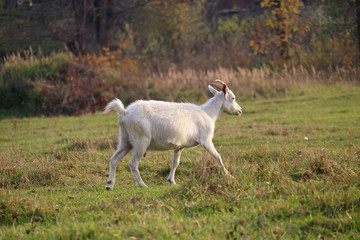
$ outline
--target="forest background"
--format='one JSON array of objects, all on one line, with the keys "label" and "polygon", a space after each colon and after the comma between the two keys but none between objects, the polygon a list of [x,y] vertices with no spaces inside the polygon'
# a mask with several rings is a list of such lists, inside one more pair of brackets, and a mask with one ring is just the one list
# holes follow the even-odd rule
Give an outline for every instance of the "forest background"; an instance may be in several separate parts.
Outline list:
[{"label": "forest background", "polygon": [[57,1],[43,0],[0,0],[0,54],[1,58],[0,75],[0,114],[4,116],[41,114],[45,115],[64,114],[72,115],[99,110],[114,96],[119,97],[127,104],[138,98],[201,102],[206,98],[203,89],[211,81],[220,78],[229,84],[242,100],[286,95],[288,86],[294,83],[315,82],[359,81],[360,9],[358,0],[317,0],[311,1],[289,0],[169,0],[133,0],[127,1],[105,0],[61,0]]}]

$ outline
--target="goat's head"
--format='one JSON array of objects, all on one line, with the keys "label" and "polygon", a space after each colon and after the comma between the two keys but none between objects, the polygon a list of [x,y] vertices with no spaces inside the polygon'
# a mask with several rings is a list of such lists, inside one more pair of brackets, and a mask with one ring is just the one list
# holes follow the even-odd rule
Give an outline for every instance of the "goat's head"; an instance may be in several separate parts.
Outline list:
[{"label": "goat's head", "polygon": [[[214,96],[218,94],[222,94],[224,98],[224,102],[222,106],[222,110],[227,113],[230,114],[242,115],[242,108],[236,103],[236,99],[234,93],[230,90],[226,84],[220,80],[217,79],[215,84],[211,84],[208,86],[209,90]],[[216,88],[220,89],[219,90],[219,91],[215,89]]]}]

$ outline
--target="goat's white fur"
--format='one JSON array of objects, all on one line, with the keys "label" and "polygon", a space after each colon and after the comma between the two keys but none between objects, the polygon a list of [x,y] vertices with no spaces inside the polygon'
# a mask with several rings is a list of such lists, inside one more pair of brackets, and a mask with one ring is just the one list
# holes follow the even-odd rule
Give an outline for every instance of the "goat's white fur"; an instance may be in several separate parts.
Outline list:
[{"label": "goat's white fur", "polygon": [[115,182],[115,171],[118,163],[130,150],[134,150],[129,165],[137,185],[141,187],[146,187],[139,173],[138,164],[141,158],[147,150],[174,150],[172,166],[170,173],[167,179],[171,185],[175,184],[174,176],[180,160],[180,156],[183,148],[192,147],[200,144],[215,158],[216,158],[226,174],[231,176],[226,169],[219,154],[213,145],[212,140],[214,133],[215,123],[219,115],[224,111],[227,113],[241,115],[242,111],[241,107],[236,103],[234,93],[228,89],[226,84],[218,80],[223,84],[222,91],[218,91],[209,85],[208,87],[210,91],[214,96],[204,104],[200,106],[188,103],[176,103],[152,100],[148,101],[139,100],[131,104],[125,109],[123,104],[119,99],[115,99],[106,106],[104,113],[114,110],[119,116],[120,134],[118,148],[111,158],[110,163],[109,176],[107,189],[112,189]]}]

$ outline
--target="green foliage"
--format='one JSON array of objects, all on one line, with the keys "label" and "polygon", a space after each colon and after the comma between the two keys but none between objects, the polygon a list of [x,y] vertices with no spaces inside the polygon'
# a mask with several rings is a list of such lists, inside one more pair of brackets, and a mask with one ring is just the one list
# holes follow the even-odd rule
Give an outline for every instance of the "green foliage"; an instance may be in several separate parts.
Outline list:
[{"label": "green foliage", "polygon": [[48,57],[36,56],[32,53],[31,47],[28,51],[25,51],[23,55],[19,53],[10,55],[9,57],[5,58],[0,77],[1,81],[0,86],[0,106],[5,109],[14,108],[21,108],[25,110],[34,112],[34,113],[43,111],[43,99],[41,94],[42,88],[41,84],[39,80],[48,78],[54,75],[59,65],[69,62],[71,58],[69,54],[61,53],[53,54]]},{"label": "green foliage", "polygon": [[238,31],[240,27],[239,26],[239,21],[238,17],[234,16],[232,18],[226,21],[224,21],[221,19],[219,19],[217,25],[218,25],[218,29],[219,33],[226,35],[231,34],[229,33],[234,33]]},{"label": "green foliage", "polygon": [[287,90],[293,94],[286,97],[240,101],[245,113],[240,118],[223,114],[218,120],[214,143],[237,182],[227,180],[213,158],[201,147],[184,150],[176,176],[177,186],[169,186],[166,180],[171,164],[172,152],[148,152],[140,163],[140,171],[149,188],[137,188],[128,165],[130,154],[117,167],[117,182],[113,191],[105,191],[109,159],[115,150],[118,136],[117,118],[115,114],[108,115],[96,114],[73,117],[6,119],[0,121],[0,238],[5,239],[111,239],[115,238],[128,239],[192,239],[235,239],[239,238],[260,239],[284,238],[295,239],[336,238],[347,239],[356,238],[359,234],[360,209],[359,120],[360,90],[358,86],[343,84],[329,85],[298,85]]},{"label": "green foliage", "polygon": [[23,51],[27,49],[31,46],[34,48],[34,53],[38,53],[39,47],[46,54],[50,54],[54,51],[64,51],[64,44],[71,40],[70,39],[68,34],[71,30],[71,25],[73,24],[69,19],[71,13],[64,10],[70,2],[68,1],[43,1],[40,3],[32,0],[33,5],[29,6],[29,0],[23,0],[22,6],[16,6],[16,1],[10,0],[12,1],[4,1],[9,3],[4,5],[4,7],[0,7],[0,53],[1,63],[4,57],[19,51]]},{"label": "green foliage", "polygon": [[204,44],[207,40],[209,30],[203,15],[204,7],[200,1],[189,2],[171,1],[157,2],[155,1],[136,11],[137,16],[132,23],[126,23],[125,28],[131,24],[131,31],[127,30],[127,38],[133,43],[132,48],[136,54],[135,56],[146,60],[149,65],[158,69],[165,70],[175,65],[184,65],[197,64],[197,61],[192,60],[202,49]]},{"label": "green foliage", "polygon": [[[308,14],[314,16],[311,21],[312,23],[310,27],[309,35],[307,38],[308,41],[306,45],[299,45],[298,55],[299,57],[299,62],[304,65],[314,65],[320,68],[329,68],[327,67],[350,65],[356,63],[358,55],[357,44],[357,40],[354,34],[356,31],[356,23],[354,15],[355,15],[355,11],[354,3],[351,1],[336,5],[333,1],[329,1],[326,5],[318,8],[310,9]],[[328,36],[330,32],[332,36]]]},{"label": "green foliage", "polygon": [[[256,20],[252,33],[253,38],[249,43],[255,55],[261,55],[260,60],[265,61],[273,65],[285,63],[284,61],[295,65],[314,66],[319,69],[324,69],[335,66],[344,66],[356,64],[358,55],[356,31],[355,1],[347,1],[346,3],[338,1],[328,1],[325,3],[314,3],[303,6],[301,1],[296,0],[286,1],[265,0],[261,2],[261,6],[266,8],[265,14]],[[288,51],[288,59],[279,59],[279,55],[284,49]]]}]

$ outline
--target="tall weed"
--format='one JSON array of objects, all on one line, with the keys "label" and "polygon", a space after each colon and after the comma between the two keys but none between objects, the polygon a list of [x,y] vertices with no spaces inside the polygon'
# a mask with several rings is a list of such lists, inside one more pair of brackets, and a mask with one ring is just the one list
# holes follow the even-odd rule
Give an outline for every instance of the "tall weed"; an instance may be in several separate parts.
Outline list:
[{"label": "tall weed", "polygon": [[262,98],[284,97],[291,94],[288,87],[303,84],[332,84],[340,82],[359,84],[359,67],[338,67],[325,70],[317,70],[313,67],[306,67],[285,66],[276,69],[266,66],[251,69],[245,68],[226,68],[218,67],[212,70],[208,70],[189,68],[182,69],[170,68],[166,71],[154,71],[145,67],[137,61],[125,55],[124,51],[130,46],[125,41],[117,50],[103,49],[103,53],[98,55],[88,55],[75,58],[69,53],[55,53],[45,57],[41,55],[33,56],[31,49],[22,54],[18,53],[7,57],[0,72],[1,79],[0,88],[0,107],[4,109],[19,109],[33,114],[43,114],[47,115],[62,114],[72,115],[87,112],[92,112],[102,109],[108,101],[115,97],[120,98],[126,105],[138,99],[151,99],[173,101],[189,101],[199,103],[206,101],[207,97],[207,85],[216,79],[220,79],[227,83],[236,94],[239,100]]}]

